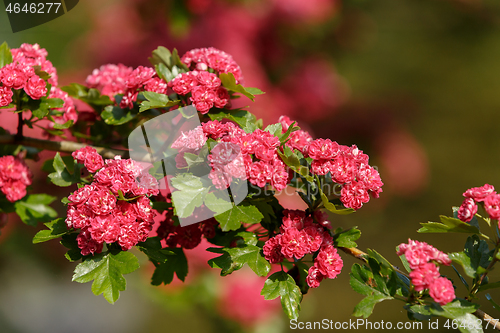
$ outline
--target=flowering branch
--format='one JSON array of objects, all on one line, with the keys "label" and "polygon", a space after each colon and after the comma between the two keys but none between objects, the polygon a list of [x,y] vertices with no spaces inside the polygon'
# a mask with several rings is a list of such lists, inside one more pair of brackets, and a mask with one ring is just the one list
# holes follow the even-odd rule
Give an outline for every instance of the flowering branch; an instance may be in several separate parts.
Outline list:
[{"label": "flowering branch", "polygon": [[[493,329],[500,331],[500,322],[496,319],[490,316],[490,315],[479,309],[471,314],[484,321],[488,321],[492,326]],[[366,263],[368,262],[367,258],[370,256],[357,248],[351,248],[339,247],[343,252],[360,260]],[[395,271],[409,278],[408,274],[407,274],[394,267]],[[491,323],[494,322],[494,324]]]},{"label": "flowering branch", "polygon": [[[89,145],[86,144],[67,141],[56,141],[44,140],[26,137],[22,137],[20,138],[16,135],[0,135],[0,144],[18,144],[31,147],[53,151],[57,151],[62,152],[71,153],[80,149]],[[118,155],[124,158],[128,158],[129,152],[125,150],[112,149],[108,148],[101,147],[89,146],[95,149],[101,155],[105,158],[111,159]]]}]

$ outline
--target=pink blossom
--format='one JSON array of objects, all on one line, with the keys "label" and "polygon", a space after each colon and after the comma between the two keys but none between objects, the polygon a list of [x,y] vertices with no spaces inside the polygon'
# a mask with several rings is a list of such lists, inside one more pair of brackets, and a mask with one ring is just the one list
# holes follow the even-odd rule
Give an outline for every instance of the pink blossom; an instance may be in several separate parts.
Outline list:
[{"label": "pink blossom", "polygon": [[320,210],[315,210],[314,212],[314,216],[317,221],[320,225],[329,229],[332,229],[332,226],[330,220],[329,222],[329,217],[328,213],[325,212]]},{"label": "pink blossom", "polygon": [[309,145],[308,150],[308,156],[315,160],[328,160],[332,159],[338,155],[339,151],[339,146],[337,142],[333,142],[329,139],[317,139],[312,141]]},{"label": "pink blossom", "polygon": [[9,155],[0,157],[0,188],[10,202],[14,202],[20,200],[27,194],[26,187],[32,184],[32,178],[33,176],[24,161],[19,158]]},{"label": "pink blossom", "polygon": [[192,72],[182,73],[178,74],[173,80],[168,83],[168,86],[172,88],[173,91],[180,95],[185,95],[191,92],[194,87],[198,86],[198,82],[197,78],[198,72],[193,70]]},{"label": "pink blossom", "polygon": [[306,280],[307,283],[310,288],[315,288],[319,287],[320,283],[326,276],[323,275],[315,264],[309,268],[308,273]]},{"label": "pink blossom", "polygon": [[437,277],[434,281],[429,287],[429,295],[433,298],[435,302],[439,303],[441,305],[445,305],[454,300],[455,298],[455,293],[454,288],[452,282],[448,279],[444,277]]},{"label": "pink blossom", "polygon": [[94,88],[100,90],[101,94],[109,96],[113,101],[115,95],[125,93],[126,87],[126,81],[128,77],[132,72],[133,68],[125,66],[122,64],[115,65],[113,64],[102,65],[99,69],[94,69],[91,75],[88,76],[86,80],[86,85],[90,88]]},{"label": "pink blossom", "polygon": [[149,91],[161,94],[166,94],[168,86],[166,82],[162,79],[158,77],[154,77],[148,81],[144,88],[145,91]]},{"label": "pink blossom", "polygon": [[132,71],[129,75],[126,80],[126,87],[130,89],[138,89],[144,85],[146,85],[156,74],[155,70],[153,68],[141,66],[138,66],[137,68]]},{"label": "pink blossom", "polygon": [[353,181],[352,183],[345,184],[342,188],[341,192],[341,196],[340,200],[341,200],[345,207],[350,208],[357,210],[362,207],[363,204],[369,201],[370,198],[368,192],[363,184],[365,183]]},{"label": "pink blossom", "polygon": [[414,285],[416,291],[423,291],[424,289],[428,289],[431,284],[440,276],[438,267],[432,263],[427,263],[420,266],[411,272],[410,272],[409,276],[413,285]]},{"label": "pink blossom", "polygon": [[469,189],[463,193],[464,197],[473,199],[477,202],[481,202],[485,200],[485,198],[491,194],[493,194],[495,191],[493,186],[488,184],[486,184],[480,187],[476,187]]},{"label": "pink blossom", "polygon": [[[331,171],[332,179],[336,182],[340,184],[348,183],[354,181],[356,175],[358,171],[358,168],[354,160],[348,156],[344,155],[340,155],[335,161],[331,167]],[[367,190],[365,183],[358,180],[358,184],[363,184],[363,187]]]},{"label": "pink blossom", "polygon": [[484,199],[484,207],[486,211],[491,219],[500,219],[500,194],[493,193],[489,195]]},{"label": "pink blossom", "polygon": [[216,93],[214,103],[215,107],[219,108],[223,108],[227,105],[228,105],[230,101],[230,97],[228,92],[224,87],[220,87],[216,89]]},{"label": "pink blossom", "polygon": [[36,100],[39,99],[47,94],[46,82],[38,76],[34,75],[34,76],[30,77],[27,82],[24,88],[26,92],[31,98]]},{"label": "pink blossom", "polygon": [[29,77],[25,71],[25,67],[19,63],[15,62],[3,66],[0,70],[1,83],[2,83],[4,87],[8,87],[14,89],[20,89],[24,88],[26,82]]},{"label": "pink blossom", "polygon": [[280,228],[280,229],[282,233],[291,228],[295,228],[301,231],[304,227],[305,212],[300,210],[289,210],[287,209],[283,211],[283,215],[282,224]]},{"label": "pink blossom", "polygon": [[199,49],[194,49],[185,53],[181,58],[181,59],[189,68],[203,71],[207,71],[210,67],[218,73],[232,73],[236,79],[236,83],[241,83],[242,79],[241,69],[240,68],[229,54],[214,48],[201,48]]},{"label": "pink blossom", "polygon": [[308,236],[304,231],[300,231],[295,228],[289,228],[283,233],[281,239],[280,237],[281,253],[287,258],[291,258],[300,259],[309,252],[308,243]]},{"label": "pink blossom", "polygon": [[459,219],[464,222],[468,222],[471,221],[475,214],[477,213],[478,207],[474,200],[471,198],[465,198],[463,202],[458,211],[457,214],[458,219]]},{"label": "pink blossom", "polygon": [[94,190],[87,202],[87,203],[96,215],[104,215],[108,214],[115,208],[116,204],[116,197],[105,188],[101,188]]},{"label": "pink blossom", "polygon": [[208,88],[209,89],[214,89],[218,88],[221,84],[221,80],[215,74],[207,72],[208,71],[200,71],[196,77],[196,78],[200,84]]},{"label": "pink blossom", "polygon": [[271,264],[278,263],[283,261],[284,257],[281,251],[281,234],[279,234],[274,237],[268,239],[265,243],[263,247],[263,252],[265,257]]},{"label": "pink blossom", "polygon": [[87,230],[82,230],[78,236],[77,237],[78,246],[81,250],[81,254],[85,256],[90,254],[94,255],[94,254],[102,252],[103,244],[98,242],[93,239],[92,240],[91,233]]},{"label": "pink blossom", "polygon": [[11,88],[9,87],[4,86],[0,86],[0,107],[6,106],[12,103],[13,92]]},{"label": "pink blossom", "polygon": [[204,86],[197,86],[192,89],[192,96],[190,99],[191,101],[198,111],[204,114],[208,113],[209,109],[214,106],[215,98],[215,91],[211,89]]},{"label": "pink blossom", "polygon": [[343,266],[343,262],[340,256],[337,251],[331,244],[322,248],[315,259],[315,265],[318,269],[321,274],[331,279],[335,278],[341,271]]},{"label": "pink blossom", "polygon": [[181,132],[181,135],[172,143],[171,148],[177,149],[181,152],[188,151],[196,151],[200,149],[206,144],[207,138],[205,135],[201,126],[199,126],[194,129],[187,132]]}]

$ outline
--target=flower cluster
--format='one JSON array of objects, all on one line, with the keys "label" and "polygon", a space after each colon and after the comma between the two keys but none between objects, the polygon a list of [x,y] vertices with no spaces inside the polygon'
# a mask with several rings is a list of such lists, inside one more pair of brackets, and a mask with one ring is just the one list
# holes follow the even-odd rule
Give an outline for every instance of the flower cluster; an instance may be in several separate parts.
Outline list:
[{"label": "flower cluster", "polygon": [[198,246],[202,240],[202,236],[208,239],[215,237],[216,228],[218,224],[214,218],[209,219],[201,223],[192,224],[187,226],[181,226],[176,224],[173,218],[173,210],[168,210],[166,216],[165,220],[162,221],[157,229],[157,233],[160,238],[165,239],[167,247],[173,248],[178,247],[186,249],[192,249]]},{"label": "flower cluster", "polygon": [[187,65],[192,70],[205,71],[212,70],[219,74],[224,73],[232,73],[236,79],[236,83],[241,83],[242,79],[242,74],[241,69],[232,57],[232,56],[222,51],[212,47],[208,48],[198,48],[187,52],[181,57],[181,61]]},{"label": "flower cluster", "polygon": [[120,94],[124,94],[127,88],[127,80],[129,76],[133,71],[133,67],[128,67],[122,64],[115,65],[113,64],[102,65],[99,69],[94,69],[91,75],[87,76],[86,83],[87,87],[96,89],[100,91],[102,95],[105,95],[114,100],[115,95]]},{"label": "flower cluster", "polygon": [[124,250],[128,250],[139,242],[145,241],[153,227],[155,213],[147,196],[158,194],[158,189],[154,185],[157,181],[150,175],[135,161],[128,159],[123,160],[118,157],[104,161],[94,148],[86,147],[72,153],[78,163],[83,163],[90,173],[94,173],[92,183],[80,188],[68,197],[69,201],[66,222],[68,228],[80,229],[80,233],[77,238],[82,255],[101,253],[104,243],[110,244],[115,242]]},{"label": "flower cluster", "polygon": [[428,289],[431,297],[439,304],[444,305],[455,299],[455,292],[452,282],[446,278],[440,276],[439,267],[435,264],[441,264],[449,266],[452,263],[447,254],[443,253],[427,243],[416,241],[409,239],[408,244],[403,243],[399,245],[397,255],[404,255],[412,271],[409,275],[415,290],[419,292]]},{"label": "flower cluster", "polygon": [[180,95],[184,95],[191,94],[190,100],[198,111],[205,115],[213,107],[222,108],[228,104],[229,100],[229,95],[227,90],[221,86],[221,81],[216,74],[205,71],[191,71],[186,73],[181,73],[168,83],[168,86],[175,92]]},{"label": "flower cluster", "polygon": [[57,111],[62,112],[62,117],[55,117],[55,121],[60,123],[64,123],[70,120],[72,120],[75,124],[78,119],[78,115],[76,111],[75,106],[73,101],[66,92],[62,91],[60,88],[53,86],[50,91],[49,98],[57,98],[62,99],[64,103],[62,108],[53,109]]},{"label": "flower cluster", "polygon": [[[225,189],[229,187],[233,178],[247,180],[254,185],[261,187],[271,184],[275,190],[280,191],[284,189],[288,183],[288,173],[284,164],[279,157],[277,150],[280,145],[280,140],[269,132],[258,129],[251,133],[247,133],[232,122],[222,123],[216,120],[204,123],[196,129],[182,135],[172,146],[182,152],[195,152],[204,145],[209,137],[219,142],[211,149],[211,153],[208,157],[212,168],[209,177],[217,189]],[[184,165],[184,162],[178,160],[177,165]]]},{"label": "flower cluster", "polygon": [[284,215],[280,229],[280,233],[266,241],[263,250],[265,258],[271,263],[277,263],[282,262],[285,258],[295,260],[299,260],[307,254],[318,253],[314,260],[314,265],[310,267],[307,282],[310,287],[314,288],[318,287],[321,281],[325,278],[333,279],[340,273],[343,266],[343,262],[337,251],[333,246],[333,239],[330,233],[324,229],[321,225],[316,224],[310,216],[306,217],[305,212],[298,210],[285,210]]},{"label": "flower cluster", "polygon": [[163,94],[167,94],[167,82],[159,77],[153,68],[140,66],[135,69],[125,66],[121,64],[117,65],[108,64],[96,69],[87,77],[86,82],[87,86],[91,88],[95,88],[101,91],[101,94],[109,96],[113,101],[116,94],[123,94],[120,104],[121,108],[133,109],[133,104],[137,99],[139,92],[144,91],[149,91]]},{"label": "flower cluster", "polygon": [[12,101],[14,90],[18,90],[23,89],[31,98],[36,100],[46,96],[47,92],[46,82],[39,76],[35,72],[33,66],[40,66],[42,71],[45,71],[51,75],[48,83],[57,84],[57,77],[56,70],[48,60],[46,60],[47,52],[45,49],[41,49],[38,44],[31,45],[29,44],[22,44],[20,48],[11,50],[13,57],[13,62],[4,66],[0,70],[0,107],[9,105]]},{"label": "flower cluster", "polygon": [[480,187],[475,187],[467,190],[462,194],[465,198],[457,213],[459,220],[466,222],[470,222],[476,213],[478,209],[477,203],[482,203],[486,211],[491,219],[500,220],[500,194],[497,194],[493,186],[488,184],[486,184]]},{"label": "flower cluster", "polygon": [[0,188],[10,202],[14,202],[23,198],[26,194],[26,187],[32,184],[32,178],[33,176],[24,161],[19,158],[9,155],[0,157]]},{"label": "flower cluster", "polygon": [[340,199],[345,207],[352,208],[356,210],[362,207],[362,205],[370,200],[370,195],[377,198],[382,190],[383,183],[377,170],[368,164],[369,157],[360,150],[354,145],[350,147],[338,144],[338,143],[329,139],[316,139],[309,144],[307,148],[307,156],[313,160],[311,168],[313,173],[320,175],[325,175],[330,173],[331,177],[334,182],[342,185],[341,195]]}]

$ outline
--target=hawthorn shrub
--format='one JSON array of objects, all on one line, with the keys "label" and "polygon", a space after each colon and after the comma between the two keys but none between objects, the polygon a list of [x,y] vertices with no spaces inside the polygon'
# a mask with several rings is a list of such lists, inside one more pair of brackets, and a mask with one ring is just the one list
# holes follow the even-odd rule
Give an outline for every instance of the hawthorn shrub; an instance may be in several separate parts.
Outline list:
[{"label": "hawthorn shrub", "polygon": [[[329,139],[315,139],[285,115],[277,123],[266,126],[245,108],[232,108],[235,99],[243,97],[253,100],[263,91],[244,85],[244,74],[231,55],[214,48],[194,49],[181,56],[163,47],[155,49],[150,57],[151,67],[132,68],[119,64],[108,64],[92,71],[84,84],[58,85],[57,71],[47,58],[47,52],[37,44],[11,49],[5,43],[0,46],[0,106],[3,112],[13,112],[18,114],[17,132],[12,134],[2,129],[0,155],[0,214],[16,213],[23,222],[33,226],[44,221],[46,228],[35,235],[33,244],[56,239],[67,249],[66,259],[77,263],[72,280],[82,283],[93,281],[92,292],[113,304],[126,286],[124,275],[139,269],[139,261],[130,250],[134,247],[145,253],[155,267],[151,280],[152,285],[170,284],[175,277],[183,281],[188,273],[184,250],[196,248],[204,238],[214,246],[207,249],[214,257],[207,262],[223,276],[233,274],[247,264],[257,276],[267,277],[260,294],[267,300],[280,298],[283,310],[291,320],[298,318],[303,295],[326,279],[334,279],[344,270],[341,254],[354,256],[363,262],[351,267],[350,286],[365,297],[354,309],[353,316],[367,318],[377,303],[386,300],[401,300],[410,320],[429,320],[433,315],[451,319],[462,332],[481,332],[485,323],[498,329],[494,319],[479,309],[478,293],[500,286],[500,282],[490,282],[487,275],[500,258],[499,243],[500,196],[489,184],[467,190],[463,204],[453,209],[454,217],[440,216],[440,222],[423,223],[419,233],[469,233],[463,251],[447,254],[426,243],[411,239],[396,248],[405,271],[400,270],[375,250],[360,251],[355,243],[362,233],[356,227],[344,230],[335,226],[326,212],[344,215],[353,213],[382,192],[383,184],[377,169],[369,165],[369,157],[356,146],[345,146]],[[135,129],[144,129],[147,122],[175,112],[180,133],[164,142],[175,155],[161,155],[155,160],[135,160],[130,158],[134,152],[128,140]],[[23,159],[34,158],[43,149],[57,152],[53,158],[44,162],[42,167],[51,183],[66,189],[67,196],[60,199],[67,207],[66,216],[60,217],[49,205],[57,198],[44,194],[28,193],[34,177]],[[290,189],[301,197],[308,209],[290,210],[281,206],[275,194]],[[440,266],[451,266],[469,293],[462,298],[456,296],[453,281],[440,273]],[[27,137],[22,133],[25,126],[42,128],[52,140],[41,140]],[[199,120],[198,125],[184,130],[180,124],[191,119]],[[75,105],[86,105],[88,110],[77,110]],[[165,164],[177,173],[165,172]],[[487,213],[478,215],[478,205]],[[189,107],[197,112],[188,114]]]}]

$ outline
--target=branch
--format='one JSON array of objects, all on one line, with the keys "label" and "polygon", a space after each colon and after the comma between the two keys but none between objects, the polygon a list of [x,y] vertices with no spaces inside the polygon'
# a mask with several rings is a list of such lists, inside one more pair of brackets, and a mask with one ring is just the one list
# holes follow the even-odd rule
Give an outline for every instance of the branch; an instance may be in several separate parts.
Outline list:
[{"label": "branch", "polygon": [[15,136],[11,135],[0,135],[0,144],[18,144],[22,145],[46,150],[64,152],[71,153],[86,146],[89,146],[95,149],[101,155],[105,158],[111,159],[118,155],[124,158],[128,158],[130,153],[126,150],[111,149],[100,147],[92,146],[85,144],[75,142],[67,141],[56,141],[44,140],[26,137],[19,138]]},{"label": "branch", "polygon": [[[472,314],[483,321],[488,321],[492,326],[496,330],[500,331],[500,322],[483,311],[478,309]],[[348,248],[340,247],[338,248],[347,254],[352,256],[366,263],[367,261],[368,254],[356,248]],[[404,275],[408,277],[407,274],[394,267],[395,270]],[[496,324],[492,324],[493,321]]]}]

